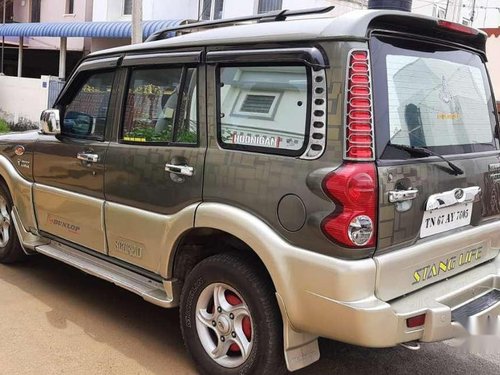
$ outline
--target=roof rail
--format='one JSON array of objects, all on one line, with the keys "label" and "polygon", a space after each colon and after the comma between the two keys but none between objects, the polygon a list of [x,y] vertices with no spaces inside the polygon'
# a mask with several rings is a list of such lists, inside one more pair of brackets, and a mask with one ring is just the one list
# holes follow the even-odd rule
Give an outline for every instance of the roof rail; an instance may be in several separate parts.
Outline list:
[{"label": "roof rail", "polygon": [[186,24],[171,28],[167,28],[157,31],[147,38],[145,42],[157,41],[158,40],[165,39],[168,33],[197,29],[212,28],[236,25],[241,23],[253,21],[256,22],[279,21],[285,21],[287,17],[298,16],[328,13],[336,7],[334,6],[330,6],[326,7],[322,7],[297,10],[278,10],[256,15],[224,19],[220,20],[196,22],[190,24]]}]

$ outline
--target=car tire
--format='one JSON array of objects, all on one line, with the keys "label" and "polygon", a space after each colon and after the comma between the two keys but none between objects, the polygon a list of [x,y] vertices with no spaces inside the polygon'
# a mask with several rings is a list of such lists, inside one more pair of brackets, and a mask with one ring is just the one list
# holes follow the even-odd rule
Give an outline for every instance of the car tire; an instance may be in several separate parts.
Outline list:
[{"label": "car tire", "polygon": [[232,253],[215,255],[203,260],[191,271],[186,279],[181,296],[180,311],[181,330],[185,344],[199,371],[203,374],[233,375],[238,374],[271,374],[276,375],[286,373],[283,351],[283,331],[281,317],[274,292],[270,281],[251,259]]},{"label": "car tire", "polygon": [[15,229],[11,214],[13,205],[11,197],[7,188],[2,184],[0,184],[0,263],[14,263],[23,260],[27,257],[22,248]]}]

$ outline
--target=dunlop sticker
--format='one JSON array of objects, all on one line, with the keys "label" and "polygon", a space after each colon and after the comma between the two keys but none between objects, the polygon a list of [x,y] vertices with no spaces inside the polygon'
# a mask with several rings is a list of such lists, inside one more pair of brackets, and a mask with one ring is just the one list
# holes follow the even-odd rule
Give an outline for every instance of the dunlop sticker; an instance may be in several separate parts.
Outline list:
[{"label": "dunlop sticker", "polygon": [[54,215],[49,214],[47,217],[47,223],[50,225],[58,227],[61,229],[65,230],[70,233],[75,234],[79,234],[81,229],[78,225],[72,223],[63,218],[58,217]]}]

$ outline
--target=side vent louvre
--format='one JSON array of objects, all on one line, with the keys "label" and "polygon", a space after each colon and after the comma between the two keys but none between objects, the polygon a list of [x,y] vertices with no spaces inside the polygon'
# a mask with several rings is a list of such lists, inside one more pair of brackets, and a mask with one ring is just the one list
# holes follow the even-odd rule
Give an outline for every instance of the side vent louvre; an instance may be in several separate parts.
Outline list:
[{"label": "side vent louvre", "polygon": [[372,98],[369,55],[367,50],[352,50],[349,55],[349,65],[347,81],[346,109],[345,150],[345,160],[370,161],[374,160],[374,139]]},{"label": "side vent louvre", "polygon": [[328,104],[326,78],[325,70],[321,69],[312,72],[312,94],[311,117],[311,124],[309,140],[307,149],[300,158],[309,160],[318,159],[324,153],[326,145],[327,121],[327,102]]}]

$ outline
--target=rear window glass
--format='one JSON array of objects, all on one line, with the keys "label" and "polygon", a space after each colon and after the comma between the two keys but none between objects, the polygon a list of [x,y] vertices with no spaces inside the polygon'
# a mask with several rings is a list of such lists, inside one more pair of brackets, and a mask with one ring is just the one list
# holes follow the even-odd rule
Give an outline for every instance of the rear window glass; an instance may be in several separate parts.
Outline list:
[{"label": "rear window glass", "polygon": [[407,41],[390,38],[372,39],[372,65],[374,70],[375,98],[377,137],[382,138],[386,144],[376,145],[385,148],[387,143],[430,148],[439,153],[460,153],[489,150],[494,149],[493,132],[494,119],[491,93],[483,64],[479,55],[438,45],[415,43],[410,46]]},{"label": "rear window glass", "polygon": [[307,137],[307,130],[309,86],[309,74],[307,68],[303,66],[241,66],[237,67],[220,67],[219,84],[219,138],[222,145],[228,148],[236,148],[251,151],[266,152],[296,155],[303,151]]}]

